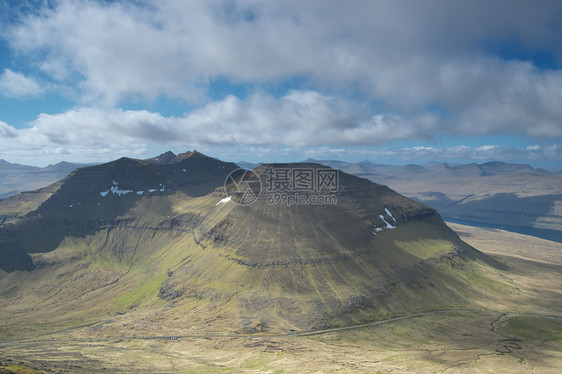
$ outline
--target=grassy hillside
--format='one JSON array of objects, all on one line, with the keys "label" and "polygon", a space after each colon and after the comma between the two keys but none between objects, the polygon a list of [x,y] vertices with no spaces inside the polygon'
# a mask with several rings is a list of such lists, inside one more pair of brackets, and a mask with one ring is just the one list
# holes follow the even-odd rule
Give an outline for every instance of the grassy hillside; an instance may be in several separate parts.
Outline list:
[{"label": "grassy hillside", "polygon": [[[229,202],[218,203],[225,197],[220,190],[204,196],[190,196],[180,188],[148,195],[108,196],[114,200],[104,200],[87,191],[78,209],[70,208],[66,201],[86,179],[73,176],[26,222],[12,225],[12,230],[30,227],[40,222],[39,230],[15,243],[30,256],[32,267],[28,270],[3,271],[0,276],[1,333],[4,338],[24,336],[107,320],[113,325],[135,334],[161,329],[178,335],[193,330],[267,334],[305,331],[355,324],[438,309],[465,308],[499,301],[498,294],[515,291],[503,281],[502,264],[466,245],[441,220],[435,211],[395,193],[387,188],[353,176],[341,174],[337,205],[269,205],[265,193],[255,204],[244,206]],[[135,174],[145,165],[124,160]],[[126,186],[139,182],[121,177],[118,183]],[[97,198],[110,206],[98,212]],[[86,231],[93,217],[98,224]],[[52,248],[43,250],[46,240]],[[54,219],[45,222],[45,214]]]},{"label": "grassy hillside", "polygon": [[[475,310],[457,310],[441,311],[341,330],[324,332],[311,336],[256,334],[230,336],[226,321],[230,317],[227,311],[211,321],[203,317],[211,311],[202,300],[197,306],[179,305],[184,296],[165,303],[141,303],[117,313],[108,315],[88,326],[78,327],[76,323],[67,325],[69,329],[41,337],[36,335],[49,333],[49,326],[43,326],[32,339],[4,341],[0,344],[0,368],[45,372],[95,373],[102,371],[117,373],[152,373],[156,372],[199,373],[250,373],[259,371],[269,373],[337,373],[341,372],[364,373],[410,372],[423,373],[448,372],[462,373],[487,372],[557,373],[561,364],[559,335],[562,330],[561,310],[560,244],[503,231],[453,225],[463,238],[486,253],[498,258],[508,266],[508,270],[496,273],[493,280],[512,285],[512,292],[500,292],[497,299],[482,300],[482,306]],[[216,334],[210,334],[205,323],[211,323]],[[199,289],[198,294],[191,293],[193,298],[204,294],[205,290]]]}]

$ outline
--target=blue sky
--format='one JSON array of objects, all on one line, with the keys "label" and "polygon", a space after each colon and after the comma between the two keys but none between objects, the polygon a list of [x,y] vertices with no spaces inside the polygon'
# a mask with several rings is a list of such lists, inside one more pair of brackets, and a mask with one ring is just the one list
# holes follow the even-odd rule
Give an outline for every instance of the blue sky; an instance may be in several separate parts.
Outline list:
[{"label": "blue sky", "polygon": [[562,33],[562,4],[558,1],[348,1],[169,1],[0,1],[0,157],[6,161],[42,166],[64,160],[76,162],[108,161],[122,156],[148,158],[170,149],[177,153],[194,149],[225,160],[257,162],[296,161],[308,158],[358,161],[366,159],[382,163],[422,163],[430,160],[457,162],[498,160],[558,168],[562,163]]}]

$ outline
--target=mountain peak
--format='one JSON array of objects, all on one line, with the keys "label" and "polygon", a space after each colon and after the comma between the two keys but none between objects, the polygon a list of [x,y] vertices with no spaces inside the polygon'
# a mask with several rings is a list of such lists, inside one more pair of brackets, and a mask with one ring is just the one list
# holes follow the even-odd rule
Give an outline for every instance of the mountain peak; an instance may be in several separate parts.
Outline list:
[{"label": "mountain peak", "polygon": [[517,164],[509,163],[498,161],[491,161],[480,165],[484,175],[514,174],[545,174],[545,170],[536,169],[528,164]]},{"label": "mountain peak", "polygon": [[150,158],[146,160],[152,163],[159,164],[169,164],[176,156],[173,152],[169,151],[166,152],[156,157]]},{"label": "mountain peak", "polygon": [[296,168],[298,169],[307,167],[318,168],[330,168],[332,167],[321,164],[315,160],[310,159],[302,162],[273,163],[266,163],[262,164],[255,169],[258,170],[266,170],[270,168]]},{"label": "mountain peak", "polygon": [[15,163],[11,163],[3,159],[0,159],[0,167],[3,167],[9,170],[14,169],[14,170],[19,169],[27,169],[29,170],[34,169],[40,169],[37,167],[33,166],[23,165]]},{"label": "mountain peak", "polygon": [[205,155],[195,150],[191,151],[188,151],[180,154],[175,157],[170,163],[175,164],[189,158],[212,158],[210,157]]}]

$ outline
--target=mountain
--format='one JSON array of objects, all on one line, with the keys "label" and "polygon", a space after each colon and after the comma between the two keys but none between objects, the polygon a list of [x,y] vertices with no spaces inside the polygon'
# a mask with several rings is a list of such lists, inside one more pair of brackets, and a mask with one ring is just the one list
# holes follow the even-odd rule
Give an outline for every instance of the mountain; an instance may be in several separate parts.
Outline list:
[{"label": "mountain", "polygon": [[371,181],[316,164],[265,164],[250,172],[232,173],[238,166],[188,151],[163,164],[124,158],[105,164],[78,169],[49,187],[0,201],[0,311],[3,337],[30,335],[50,329],[62,329],[111,317],[110,331],[156,332],[163,328],[168,334],[200,330],[250,333],[304,331],[351,324],[445,308],[464,308],[495,300],[502,264],[466,244],[445,225],[436,211]]},{"label": "mountain", "polygon": [[2,159],[0,159],[0,170],[6,171],[7,170],[32,170],[39,169],[39,168],[31,166],[17,164],[8,162]]},{"label": "mountain", "polygon": [[547,176],[553,174],[541,168],[536,169],[527,164],[516,164],[497,161],[491,161],[481,164],[474,163],[462,165],[451,166],[445,163],[439,163],[430,165],[428,168],[432,170],[441,172],[443,175],[461,177],[474,177],[487,176],[510,175],[524,175]]},{"label": "mountain", "polygon": [[[356,175],[360,176],[374,174],[378,173],[381,169],[385,169],[389,166],[374,163],[370,161],[365,161],[354,163],[346,162],[335,160],[317,160],[309,158],[301,163],[314,163],[328,166],[337,169],[341,170],[347,173]],[[392,165],[391,168],[395,168]]]},{"label": "mountain", "polygon": [[243,169],[247,169],[250,170],[255,168],[261,165],[261,163],[251,163],[243,161],[240,161],[235,163]]},{"label": "mountain", "polygon": [[526,164],[515,164],[496,161],[491,161],[493,162],[488,162],[481,165],[480,166],[483,175],[493,175],[520,174],[525,174],[547,176],[552,173],[540,168],[536,169],[530,165]]},{"label": "mountain", "polygon": [[31,166],[10,163],[0,159],[0,199],[6,198],[14,195],[22,191],[28,191],[37,189],[48,185],[57,181],[67,175],[76,168],[86,166],[84,165],[62,162],[42,168]]},{"label": "mountain", "polygon": [[398,175],[405,174],[410,174],[419,175],[426,174],[430,171],[426,168],[418,165],[412,164],[407,164],[409,165],[402,166],[395,169],[393,169],[393,173]]},{"label": "mountain", "polygon": [[55,248],[64,237],[92,233],[116,219],[134,207],[143,196],[151,197],[172,194],[179,192],[191,197],[206,195],[223,183],[227,174],[238,167],[234,164],[221,162],[195,152],[187,152],[176,157],[177,162],[162,165],[154,164],[147,161],[124,158],[105,164],[77,169],[57,183],[36,191],[22,193],[7,199],[0,201],[0,223],[2,223],[0,234],[0,266],[6,270],[21,269],[31,269],[31,261],[25,252],[47,252]]},{"label": "mountain", "polygon": [[168,151],[156,157],[147,159],[146,161],[153,163],[160,164],[169,164],[178,156],[173,153],[174,152]]}]

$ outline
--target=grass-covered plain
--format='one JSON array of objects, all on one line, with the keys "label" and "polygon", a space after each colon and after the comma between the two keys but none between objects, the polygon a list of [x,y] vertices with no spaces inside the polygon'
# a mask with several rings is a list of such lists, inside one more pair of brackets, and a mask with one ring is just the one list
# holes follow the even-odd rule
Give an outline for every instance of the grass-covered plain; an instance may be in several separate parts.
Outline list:
[{"label": "grass-covered plain", "polygon": [[[47,372],[87,373],[105,371],[117,373],[137,372],[226,373],[354,373],[427,372],[528,372],[557,373],[562,364],[561,348],[562,310],[560,303],[562,253],[560,244],[501,231],[452,225],[467,242],[492,255],[508,267],[495,282],[511,285],[505,294],[496,300],[483,300],[479,309],[436,312],[391,322],[310,336],[253,334],[234,337],[226,327],[236,308],[233,304],[230,316],[227,306],[215,321],[206,321],[210,304],[204,300],[171,308],[159,298],[145,299],[156,311],[148,314],[149,308],[123,306],[138,299],[137,287],[131,286],[130,300],[122,300],[116,296],[115,313],[107,307],[107,318],[85,327],[62,323],[58,327],[66,330],[38,336],[39,326],[30,327],[33,338],[24,339],[25,329],[10,337],[5,334],[0,349],[1,363],[7,367],[38,368]],[[210,335],[202,325],[192,324],[190,328],[180,328],[187,313],[193,321],[207,322],[215,326],[215,333],[219,333],[222,318],[227,336]],[[144,277],[139,269],[139,274],[130,278],[131,285]]]}]

